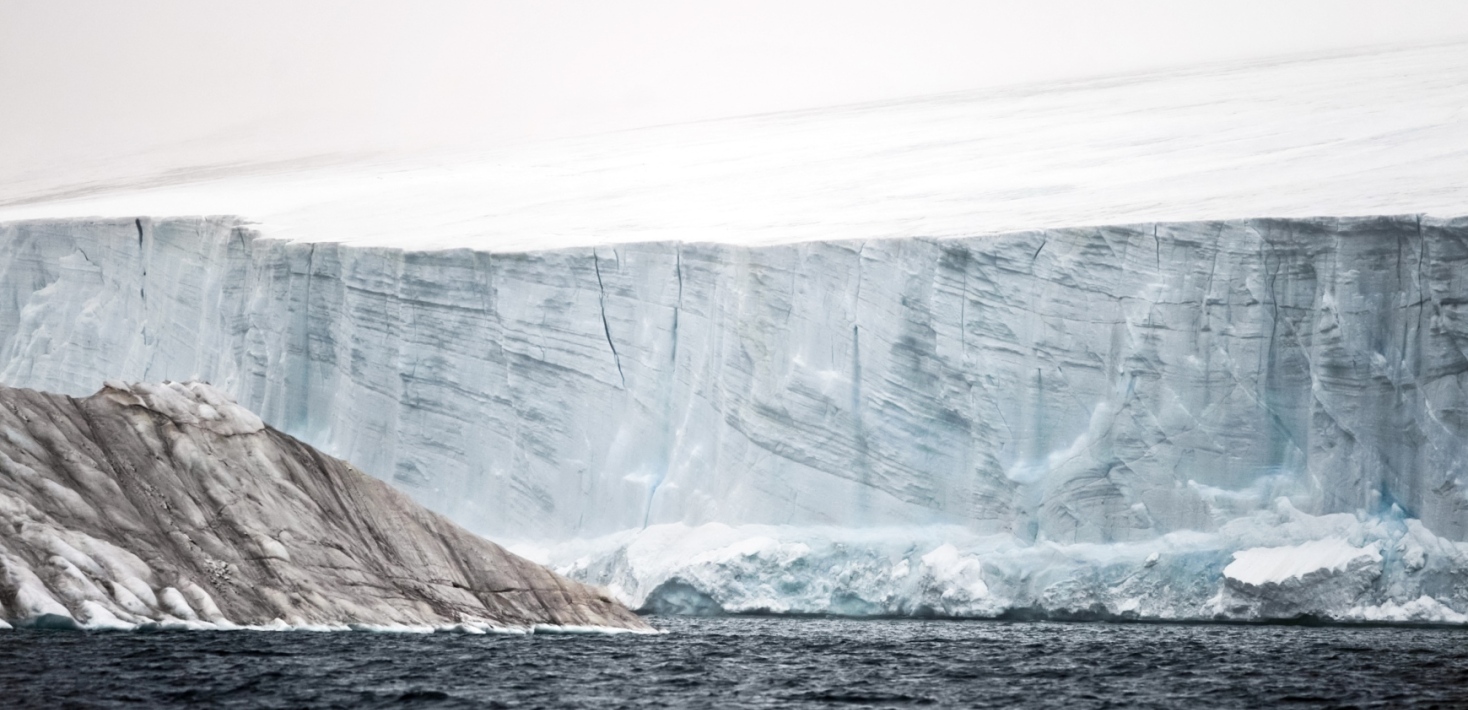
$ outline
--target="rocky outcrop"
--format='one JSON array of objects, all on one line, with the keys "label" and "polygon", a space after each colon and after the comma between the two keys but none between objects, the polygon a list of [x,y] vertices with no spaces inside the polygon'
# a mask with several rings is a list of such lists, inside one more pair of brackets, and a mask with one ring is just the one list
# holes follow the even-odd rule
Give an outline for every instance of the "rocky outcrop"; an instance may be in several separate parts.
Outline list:
[{"label": "rocky outcrop", "polygon": [[192,626],[279,625],[457,626],[470,631],[532,629],[539,625],[650,630],[644,622],[599,590],[559,576],[466,531],[385,484],[270,427],[222,393],[202,383],[152,385],[112,383],[85,400],[21,389],[0,389],[0,620],[43,626],[131,627],[152,624]]}]

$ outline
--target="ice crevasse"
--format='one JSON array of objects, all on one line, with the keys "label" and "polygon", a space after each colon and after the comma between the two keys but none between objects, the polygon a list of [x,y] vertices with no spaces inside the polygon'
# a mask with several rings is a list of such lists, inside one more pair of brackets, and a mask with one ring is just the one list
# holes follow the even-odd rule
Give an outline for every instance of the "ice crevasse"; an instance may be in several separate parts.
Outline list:
[{"label": "ice crevasse", "polygon": [[275,426],[388,481],[473,531],[505,539],[635,605],[672,610],[988,616],[1021,611],[1181,618],[1319,616],[1368,620],[1462,621],[1468,609],[1468,503],[1462,486],[1468,443],[1468,219],[1401,216],[1166,223],[1031,231],[978,238],[823,241],[763,247],[652,242],[508,254],[455,250],[425,252],[266,240],[234,218],[27,221],[0,225],[0,378],[8,385],[87,395],[105,380],[208,380]]}]

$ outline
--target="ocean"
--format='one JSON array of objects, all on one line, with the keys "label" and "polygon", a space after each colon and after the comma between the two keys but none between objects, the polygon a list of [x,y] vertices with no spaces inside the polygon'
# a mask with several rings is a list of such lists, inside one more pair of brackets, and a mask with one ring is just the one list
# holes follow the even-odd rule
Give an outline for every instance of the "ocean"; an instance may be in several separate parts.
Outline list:
[{"label": "ocean", "polygon": [[721,618],[652,617],[662,636],[588,635],[480,636],[455,633],[407,634],[352,632],[152,632],[0,631],[0,707],[355,707],[536,708],[748,707],[753,708],[910,707],[1079,708],[1156,707],[1468,707],[1468,630],[1439,628],[725,617]]}]

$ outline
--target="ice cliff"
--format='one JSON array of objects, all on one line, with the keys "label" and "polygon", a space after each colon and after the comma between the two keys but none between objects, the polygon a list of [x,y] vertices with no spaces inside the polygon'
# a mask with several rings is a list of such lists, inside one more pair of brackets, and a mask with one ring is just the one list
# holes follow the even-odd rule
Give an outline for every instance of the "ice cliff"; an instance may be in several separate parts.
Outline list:
[{"label": "ice cliff", "polygon": [[207,384],[110,384],[95,395],[81,400],[29,390],[0,389],[0,624],[87,628],[285,626],[457,627],[469,631],[530,631],[539,626],[649,630],[646,624],[601,592],[558,576],[421,508],[392,488],[273,429]]},{"label": "ice cliff", "polygon": [[[106,378],[210,380],[278,428],[359,465],[475,531],[537,542],[606,537],[544,550],[574,574],[614,585],[630,603],[680,599],[732,608],[970,613],[1022,606],[1138,608],[1163,597],[1176,615],[1314,613],[1430,607],[1439,619],[1468,609],[1459,545],[1468,537],[1468,504],[1462,483],[1468,448],[1468,220],[1404,216],[1153,224],[1035,231],[978,238],[809,242],[767,247],[656,243],[504,254],[459,250],[424,252],[265,240],[234,219],[16,221],[0,228],[0,379],[7,383],[83,395]],[[1238,571],[1271,553],[1323,541],[1358,549],[1339,564],[1268,578]],[[837,565],[831,556],[857,556],[851,584],[826,590],[776,583]],[[808,550],[783,557],[741,540],[772,540]],[[1345,576],[1344,592],[1312,596],[1310,584]],[[831,529],[889,531],[885,542]],[[644,554],[659,545],[687,555]]]}]

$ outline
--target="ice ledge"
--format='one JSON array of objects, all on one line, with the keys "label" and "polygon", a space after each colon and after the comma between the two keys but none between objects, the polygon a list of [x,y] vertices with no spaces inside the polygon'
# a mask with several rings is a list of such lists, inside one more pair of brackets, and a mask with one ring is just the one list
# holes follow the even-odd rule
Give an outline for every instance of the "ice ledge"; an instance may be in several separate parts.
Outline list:
[{"label": "ice ledge", "polygon": [[783,526],[663,525],[547,547],[520,545],[515,549],[574,578],[606,586],[619,601],[645,612],[705,615],[752,613],[870,617],[1125,619],[1171,621],[1270,621],[1308,619],[1344,623],[1468,624],[1468,592],[1459,581],[1468,570],[1468,545],[1440,538],[1396,509],[1382,516],[1303,514],[1281,499],[1272,510],[1231,522],[1215,533],[1180,532],[1145,541],[1104,544],[1029,543],[1009,535],[979,535],[960,527],[938,526],[858,529]]}]

